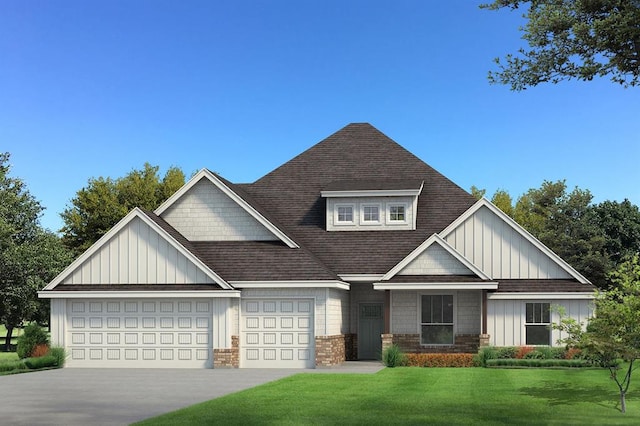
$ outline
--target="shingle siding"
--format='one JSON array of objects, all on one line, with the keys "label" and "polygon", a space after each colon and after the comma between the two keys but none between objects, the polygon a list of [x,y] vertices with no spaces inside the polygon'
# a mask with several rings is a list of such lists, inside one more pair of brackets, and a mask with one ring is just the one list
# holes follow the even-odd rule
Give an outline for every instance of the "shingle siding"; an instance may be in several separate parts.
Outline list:
[{"label": "shingle siding", "polygon": [[452,255],[439,245],[433,244],[427,248],[427,250],[420,255],[398,273],[400,275],[473,275],[471,271]]},{"label": "shingle siding", "polygon": [[275,236],[234,201],[220,190],[212,183],[206,179],[202,179],[185,194],[161,216],[190,241],[252,241],[277,240]]},{"label": "shingle siding", "polygon": [[391,332],[394,334],[415,334],[420,332],[418,324],[419,319],[418,314],[418,292],[414,291],[392,291],[391,296],[391,310],[392,314],[391,321]]}]

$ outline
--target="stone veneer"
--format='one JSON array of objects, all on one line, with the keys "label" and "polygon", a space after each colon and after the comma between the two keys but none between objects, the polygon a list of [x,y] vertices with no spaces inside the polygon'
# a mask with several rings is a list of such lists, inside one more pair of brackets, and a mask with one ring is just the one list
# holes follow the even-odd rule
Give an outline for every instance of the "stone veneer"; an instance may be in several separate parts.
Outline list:
[{"label": "stone veneer", "polygon": [[481,346],[487,346],[489,341],[489,335],[484,334],[480,335],[474,334],[461,334],[455,336],[455,341],[453,345],[420,345],[420,334],[382,334],[382,344],[383,350],[393,344],[398,345],[402,351],[413,353],[476,353]]},{"label": "stone veneer", "polygon": [[315,336],[315,352],[316,366],[331,366],[340,364],[349,359],[353,359],[354,335],[350,334],[344,335],[320,336]]},{"label": "stone veneer", "polygon": [[239,368],[239,336],[231,336],[232,343],[232,347],[227,349],[214,349],[213,354],[214,368]]}]

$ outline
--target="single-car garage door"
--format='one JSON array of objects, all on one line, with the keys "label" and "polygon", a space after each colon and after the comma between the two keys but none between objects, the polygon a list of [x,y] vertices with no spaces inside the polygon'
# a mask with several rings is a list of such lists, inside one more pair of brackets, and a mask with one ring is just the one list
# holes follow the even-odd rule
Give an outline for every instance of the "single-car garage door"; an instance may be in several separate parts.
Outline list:
[{"label": "single-car garage door", "polygon": [[312,299],[266,299],[260,300],[244,299],[242,303],[241,334],[241,367],[256,368],[313,368],[315,364],[314,341],[314,303]]},{"label": "single-car garage door", "polygon": [[211,302],[207,300],[131,299],[118,299],[98,300],[72,299],[67,301],[67,321],[66,346],[70,354],[67,364],[70,367],[99,367],[200,368],[211,367],[212,317]]}]

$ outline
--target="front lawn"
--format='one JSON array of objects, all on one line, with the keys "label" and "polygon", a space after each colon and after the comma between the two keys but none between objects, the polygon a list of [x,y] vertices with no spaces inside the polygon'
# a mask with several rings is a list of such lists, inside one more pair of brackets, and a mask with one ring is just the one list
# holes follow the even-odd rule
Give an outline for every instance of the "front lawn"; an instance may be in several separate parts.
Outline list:
[{"label": "front lawn", "polygon": [[143,425],[208,424],[257,424],[288,425],[311,424],[469,424],[475,425],[548,424],[640,424],[640,392],[633,385],[627,399],[627,414],[620,414],[617,389],[604,370],[491,369],[479,368],[388,368],[374,375],[354,374],[323,374],[303,373],[261,386],[196,405],[138,423]]},{"label": "front lawn", "polygon": [[19,358],[16,352],[0,352],[0,363],[4,361],[17,361]]}]

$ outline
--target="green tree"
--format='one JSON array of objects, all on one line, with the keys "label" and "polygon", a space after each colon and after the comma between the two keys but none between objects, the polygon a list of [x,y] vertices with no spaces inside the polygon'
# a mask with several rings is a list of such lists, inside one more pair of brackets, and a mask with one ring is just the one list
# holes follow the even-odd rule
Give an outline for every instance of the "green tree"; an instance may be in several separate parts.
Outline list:
[{"label": "green tree", "polygon": [[470,192],[472,196],[478,200],[479,200],[484,197],[486,193],[486,189],[479,189],[474,185],[470,188]]},{"label": "green tree", "polygon": [[640,254],[640,209],[625,198],[624,202],[606,201],[593,206],[591,210],[591,219],[595,225],[602,230],[605,236],[605,243],[604,248],[614,263],[618,263],[625,258],[636,254]]},{"label": "green tree", "polygon": [[79,190],[71,201],[71,206],[67,207],[61,215],[64,222],[62,230],[64,244],[74,251],[76,255],[82,253],[101,237],[131,210],[135,207],[151,210],[156,208],[185,183],[185,177],[183,172],[175,167],[170,168],[161,180],[158,173],[159,167],[145,163],[142,170],[133,170],[125,176],[117,179],[107,178],[102,177],[89,179],[87,186]]},{"label": "green tree", "polygon": [[[620,406],[623,414],[626,410],[626,396],[628,392],[635,361],[640,357],[640,262],[637,255],[617,265],[616,269],[610,273],[610,280],[616,284],[610,290],[598,292],[595,301],[595,317],[590,319],[586,329],[574,320],[562,315],[560,323],[553,326],[569,335],[562,342],[579,348],[590,358],[607,367],[611,377],[617,384],[620,396]],[[619,360],[623,360],[626,365],[621,365]]]},{"label": "green tree", "polygon": [[527,2],[519,0],[496,0],[480,7],[495,10],[506,8],[513,10],[528,7],[527,12],[523,15],[528,21],[520,29],[529,46],[528,50],[521,48],[518,55],[508,54],[505,58],[506,65],[496,58],[499,71],[489,73],[490,82],[510,85],[512,90],[518,91],[547,82],[555,83],[565,80],[577,79],[587,81],[599,76],[610,76],[612,81],[626,86],[634,86],[640,83],[640,2],[636,0],[539,0]]},{"label": "green tree", "polygon": [[47,312],[48,302],[37,299],[37,291],[43,288],[45,283],[53,278],[71,259],[70,255],[64,248],[56,235],[42,229],[39,223],[39,217],[43,209],[36,199],[31,195],[23,181],[10,175],[9,154],[3,152],[0,156],[0,321],[5,325],[7,332],[5,344],[8,350],[14,329],[25,322],[44,318],[36,316],[37,312]]},{"label": "green tree", "polygon": [[509,216],[513,218],[514,216],[514,212],[513,201],[511,197],[506,190],[498,189],[491,198],[491,202],[499,208],[505,213]]}]

